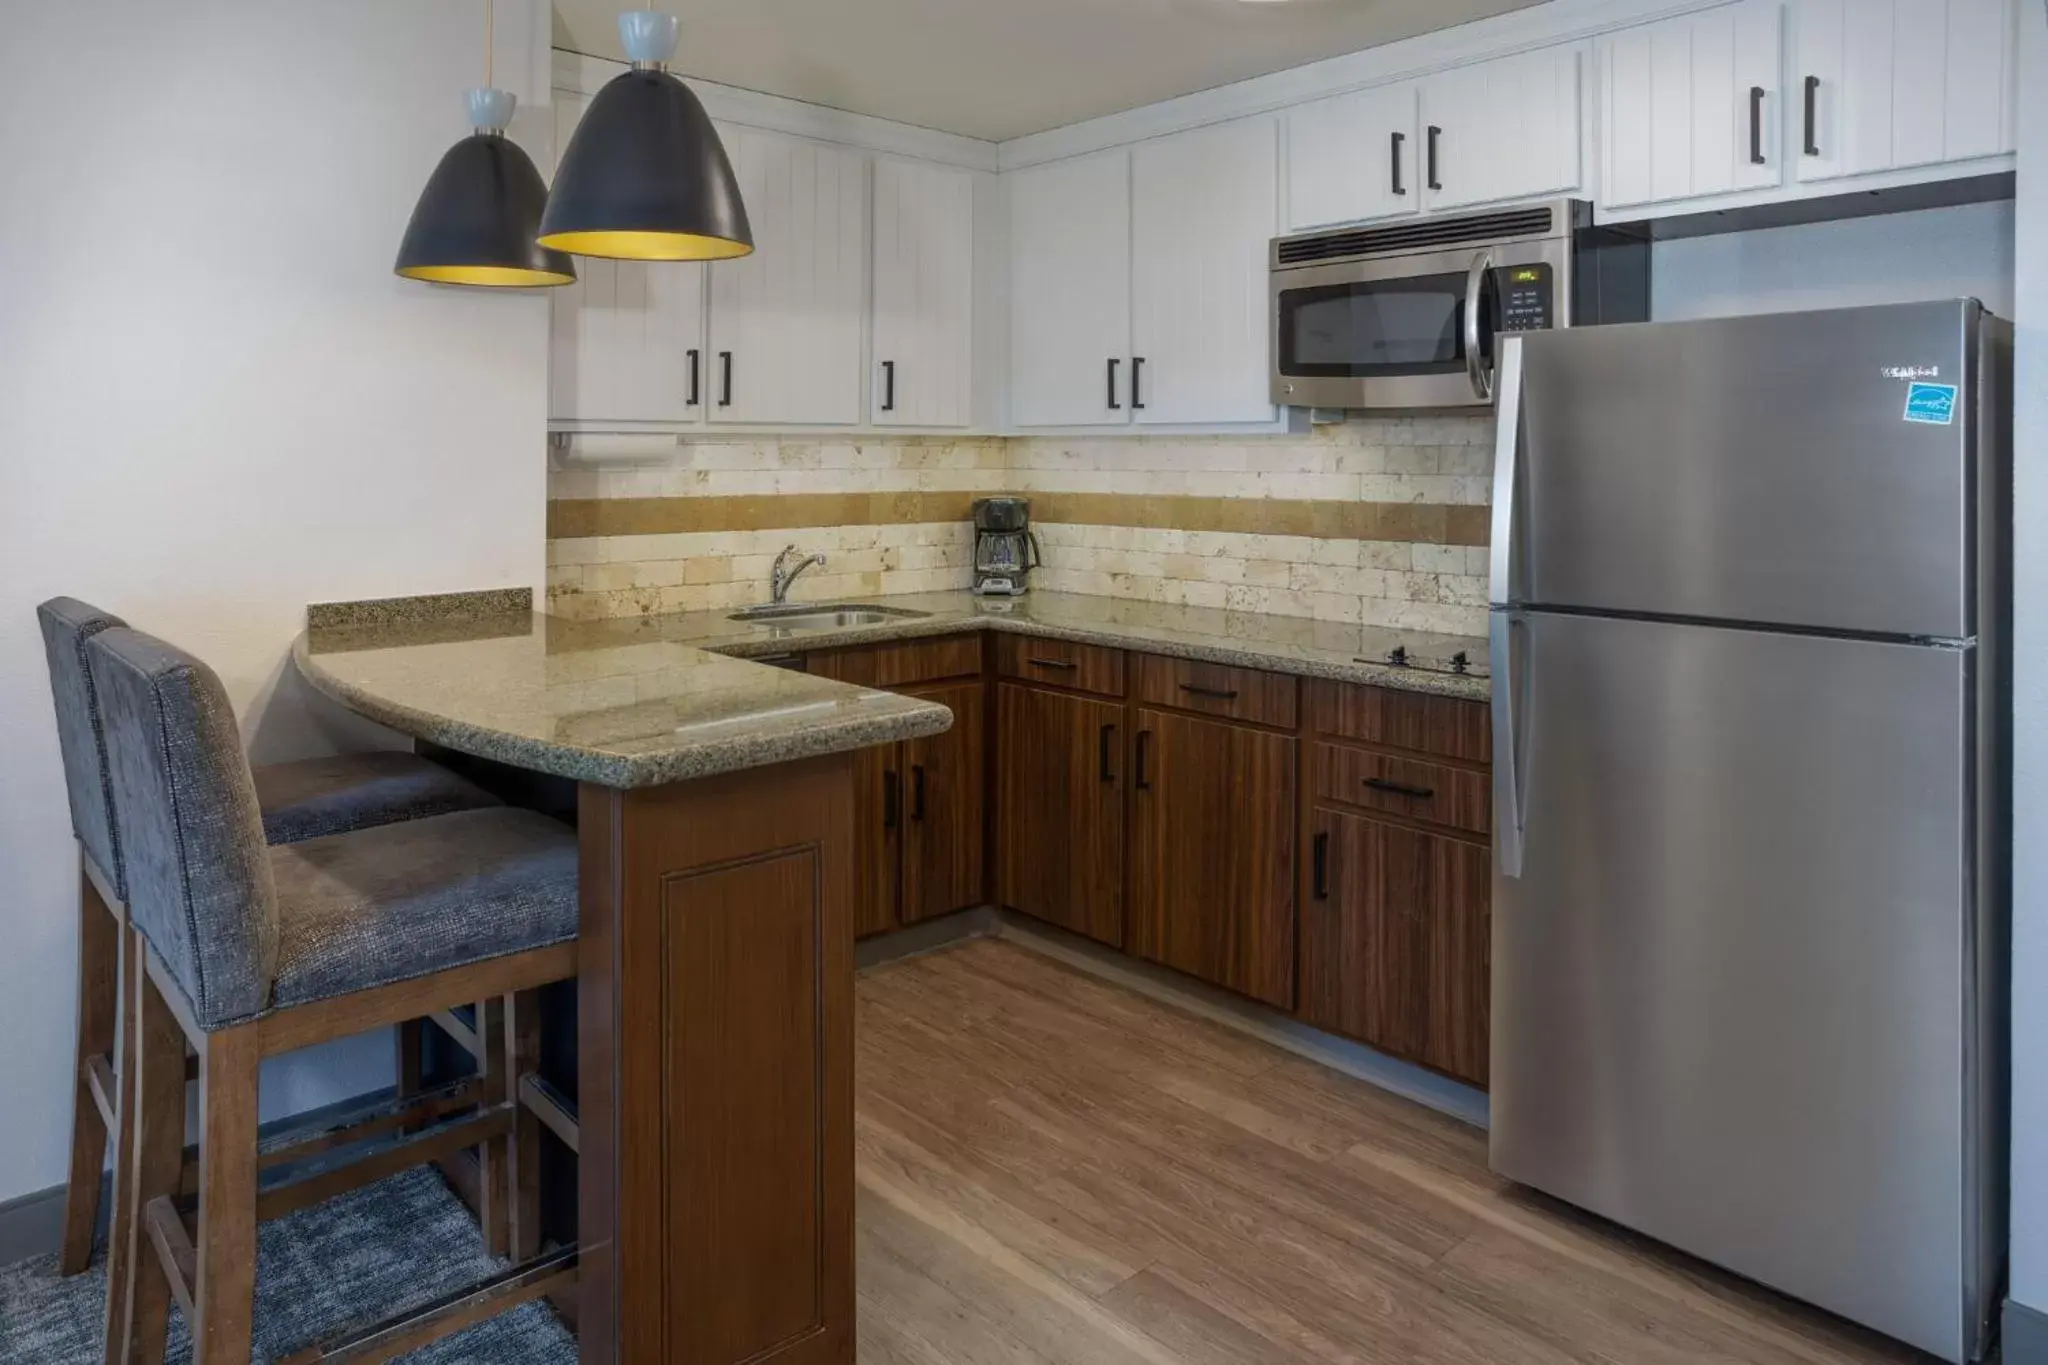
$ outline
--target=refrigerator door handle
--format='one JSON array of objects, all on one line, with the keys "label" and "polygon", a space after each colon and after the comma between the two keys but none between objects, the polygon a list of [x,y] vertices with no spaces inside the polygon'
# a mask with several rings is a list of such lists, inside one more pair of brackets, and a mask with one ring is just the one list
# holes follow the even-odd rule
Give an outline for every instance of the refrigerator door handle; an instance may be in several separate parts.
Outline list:
[{"label": "refrigerator door handle", "polygon": [[1515,637],[1520,632],[1526,640],[1524,624],[1507,612],[1495,610],[1490,617],[1490,648],[1496,684],[1492,698],[1495,759],[1495,846],[1498,871],[1506,877],[1519,878],[1523,867],[1524,843],[1523,782],[1525,763],[1525,743],[1517,718],[1526,711],[1524,673],[1514,654]]},{"label": "refrigerator door handle", "polygon": [[1518,548],[1515,540],[1523,378],[1523,338],[1510,336],[1503,340],[1498,373],[1498,408],[1492,516],[1489,601],[1497,606],[1511,603],[1514,585],[1512,570]]}]

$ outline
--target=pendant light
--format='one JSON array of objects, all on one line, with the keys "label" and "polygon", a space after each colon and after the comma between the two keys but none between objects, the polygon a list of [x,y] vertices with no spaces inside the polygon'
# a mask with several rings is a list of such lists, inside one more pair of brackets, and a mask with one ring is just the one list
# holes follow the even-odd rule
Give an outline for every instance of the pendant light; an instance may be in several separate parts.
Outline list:
[{"label": "pendant light", "polygon": [[540,245],[580,255],[637,260],[716,260],[748,255],[755,249],[747,214],[725,148],[698,98],[665,68],[677,45],[676,18],[644,9],[621,15],[618,28],[633,69],[610,80],[595,96],[561,158],[539,234]]},{"label": "pendant light", "polygon": [[517,105],[514,94],[491,87],[495,0],[486,0],[486,87],[465,93],[473,134],[449,149],[428,181],[405,233],[395,266],[396,273],[406,278],[457,285],[510,288],[566,285],[575,281],[574,264],[567,255],[540,247],[535,240],[547,197],[546,186],[527,153],[503,134]]}]

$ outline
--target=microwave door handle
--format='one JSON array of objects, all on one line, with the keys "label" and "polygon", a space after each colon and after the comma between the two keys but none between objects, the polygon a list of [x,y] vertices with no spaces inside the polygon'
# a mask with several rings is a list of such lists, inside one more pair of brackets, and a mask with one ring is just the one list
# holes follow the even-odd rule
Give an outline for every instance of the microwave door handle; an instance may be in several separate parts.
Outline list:
[{"label": "microwave door handle", "polygon": [[1468,272],[1464,301],[1464,342],[1468,376],[1476,396],[1483,401],[1492,399],[1493,394],[1492,377],[1485,368],[1481,354],[1481,309],[1485,282],[1493,265],[1493,254],[1487,250],[1477,254]]}]

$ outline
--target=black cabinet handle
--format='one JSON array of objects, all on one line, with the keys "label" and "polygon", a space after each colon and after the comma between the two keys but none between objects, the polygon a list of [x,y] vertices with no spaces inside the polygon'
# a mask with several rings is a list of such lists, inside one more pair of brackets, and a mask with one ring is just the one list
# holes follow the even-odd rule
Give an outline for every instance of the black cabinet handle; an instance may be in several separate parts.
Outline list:
[{"label": "black cabinet handle", "polygon": [[1028,660],[1029,665],[1036,668],[1061,671],[1077,671],[1079,666],[1076,662],[1055,660],[1033,657]]},{"label": "black cabinet handle", "polygon": [[882,362],[885,379],[885,397],[880,410],[887,412],[895,410],[896,376],[896,362],[890,360]]},{"label": "black cabinet handle", "polygon": [[1821,81],[1817,76],[1806,76],[1804,83],[1804,154],[1814,158],[1821,155],[1817,131],[1817,104]]},{"label": "black cabinet handle", "polygon": [[921,822],[925,819],[926,801],[926,774],[923,765],[912,765],[912,797],[911,820],[915,822]]},{"label": "black cabinet handle", "polygon": [[1766,165],[1768,160],[1763,147],[1763,109],[1767,91],[1763,86],[1752,86],[1750,92],[1750,162],[1756,165]]},{"label": "black cabinet handle", "polygon": [[1226,701],[1235,700],[1239,694],[1236,690],[1225,690],[1184,683],[1180,685],[1182,691],[1195,696]]},{"label": "black cabinet handle", "polygon": [[1147,791],[1152,789],[1149,773],[1149,757],[1152,735],[1149,730],[1142,730],[1137,734],[1134,784],[1137,790]]},{"label": "black cabinet handle", "polygon": [[900,822],[900,813],[901,799],[899,775],[893,771],[884,773],[884,811],[883,824],[885,829],[896,829]]},{"label": "black cabinet handle", "polygon": [[719,354],[722,368],[721,395],[718,405],[722,407],[732,406],[733,396],[733,352],[722,350]]},{"label": "black cabinet handle", "polygon": [[701,399],[701,350],[692,348],[687,353],[689,372],[689,387],[686,406],[699,406]]},{"label": "black cabinet handle", "polygon": [[1407,134],[1395,130],[1391,135],[1391,193],[1397,196],[1405,196],[1408,192],[1403,182],[1402,171],[1402,157]]},{"label": "black cabinet handle", "polygon": [[1439,155],[1440,141],[1443,130],[1440,126],[1430,125],[1427,130],[1427,186],[1433,191],[1439,191],[1443,189],[1439,174]]},{"label": "black cabinet handle", "polygon": [[1116,780],[1112,757],[1115,734],[1117,727],[1113,724],[1101,726],[1100,737],[1100,776],[1103,783],[1112,783]]},{"label": "black cabinet handle", "polygon": [[1326,901],[1329,897],[1328,874],[1328,860],[1330,836],[1326,831],[1315,835],[1312,845],[1313,887],[1314,899]]},{"label": "black cabinet handle", "polygon": [[1118,400],[1118,368],[1120,364],[1120,358],[1110,358],[1107,362],[1107,407],[1112,410],[1121,410],[1121,405]]},{"label": "black cabinet handle", "polygon": [[1372,790],[1413,799],[1431,799],[1434,795],[1433,789],[1409,786],[1378,778],[1369,778],[1364,780],[1364,785]]},{"label": "black cabinet handle", "polygon": [[1131,394],[1131,406],[1133,410],[1143,410],[1146,405],[1141,399],[1141,387],[1143,366],[1146,362],[1144,357],[1134,357],[1132,363]]}]

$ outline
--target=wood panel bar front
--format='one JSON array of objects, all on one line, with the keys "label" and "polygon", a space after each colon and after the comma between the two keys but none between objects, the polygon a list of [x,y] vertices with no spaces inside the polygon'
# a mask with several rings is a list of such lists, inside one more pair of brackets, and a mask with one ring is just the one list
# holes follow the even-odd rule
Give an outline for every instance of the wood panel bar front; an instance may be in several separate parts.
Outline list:
[{"label": "wood panel bar front", "polygon": [[851,1365],[855,1358],[852,991],[854,755],[847,754],[628,792],[585,783],[578,796],[582,867],[580,1007],[582,1365]]}]

